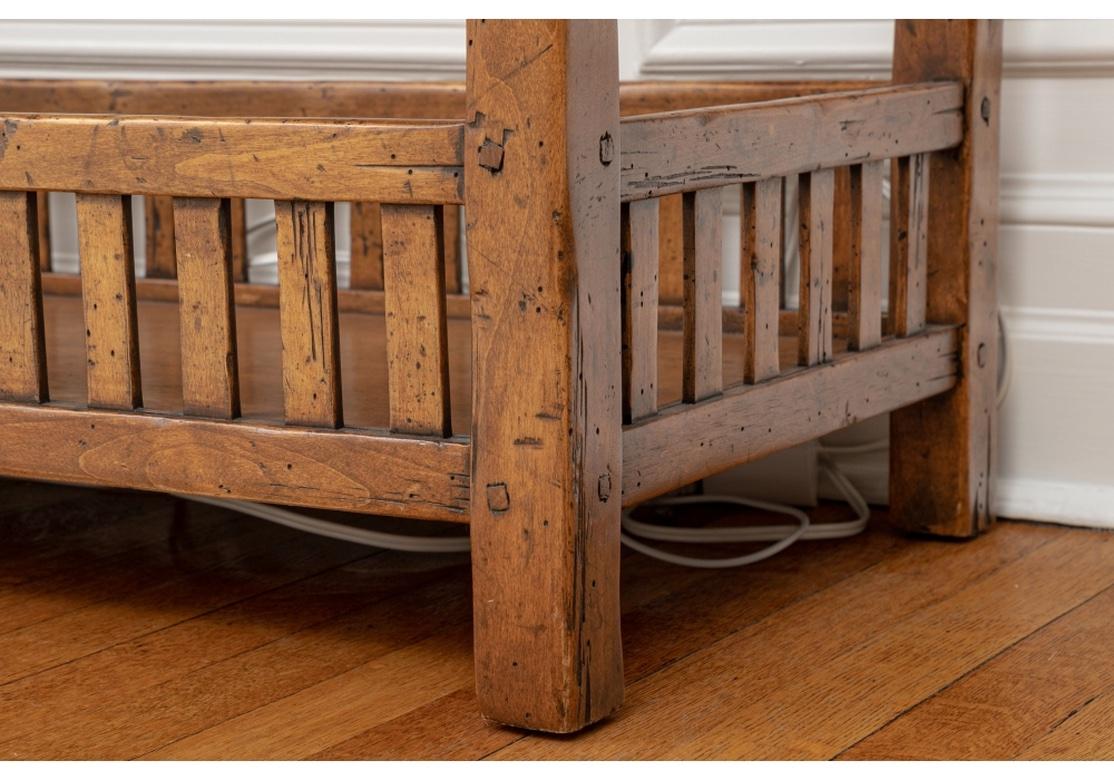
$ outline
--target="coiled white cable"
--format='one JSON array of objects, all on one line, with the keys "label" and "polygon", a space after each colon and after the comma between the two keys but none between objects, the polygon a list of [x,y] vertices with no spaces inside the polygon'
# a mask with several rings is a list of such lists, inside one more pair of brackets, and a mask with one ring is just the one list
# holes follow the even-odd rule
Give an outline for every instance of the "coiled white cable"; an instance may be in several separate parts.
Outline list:
[{"label": "coiled white cable", "polygon": [[[694,568],[733,568],[752,564],[770,558],[800,540],[840,539],[856,535],[865,530],[871,513],[866,501],[850,481],[829,459],[821,457],[820,468],[839,489],[857,515],[854,520],[836,523],[812,524],[804,512],[794,507],[732,496],[714,495],[671,497],[649,502],[643,506],[680,506],[700,504],[734,504],[792,516],[799,521],[797,525],[774,525],[721,528],[683,528],[653,524],[635,520],[628,509],[622,514],[623,544],[642,553],[663,561]],[[755,552],[730,558],[699,558],[667,552],[647,544],[636,537],[678,543],[728,543],[772,541],[771,545]]]}]

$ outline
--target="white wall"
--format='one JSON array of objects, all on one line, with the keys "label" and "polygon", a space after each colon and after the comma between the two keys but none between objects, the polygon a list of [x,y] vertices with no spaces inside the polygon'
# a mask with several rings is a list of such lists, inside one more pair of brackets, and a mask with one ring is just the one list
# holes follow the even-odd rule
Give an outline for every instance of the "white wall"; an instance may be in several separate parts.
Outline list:
[{"label": "white wall", "polygon": [[[1013,372],[1009,393],[1002,408],[997,509],[1006,516],[1114,526],[1114,172],[1114,154],[1109,141],[1114,119],[1114,22],[1021,22],[1006,23],[1002,180],[1000,298],[1009,333]],[[0,22],[0,77],[297,78],[459,78],[463,76],[463,27],[461,22],[204,22]],[[888,77],[892,23],[877,21],[801,22],[696,22],[668,20],[621,22],[621,70],[624,78],[789,78]],[[884,496],[885,456],[862,456],[844,463],[876,499]],[[875,430],[842,434],[842,440],[874,436]]]}]

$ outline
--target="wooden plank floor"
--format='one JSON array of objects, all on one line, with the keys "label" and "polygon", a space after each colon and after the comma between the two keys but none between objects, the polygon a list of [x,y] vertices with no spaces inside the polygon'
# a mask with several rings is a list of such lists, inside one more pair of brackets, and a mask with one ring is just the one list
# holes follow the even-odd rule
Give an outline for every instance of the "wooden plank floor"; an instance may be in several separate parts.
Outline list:
[{"label": "wooden plank floor", "polygon": [[[628,700],[620,715],[578,737],[541,737],[484,723],[477,713],[472,690],[468,566],[464,555],[438,557],[379,552],[304,535],[218,510],[155,496],[0,481],[0,758],[914,758],[1114,758],[1114,534],[1003,522],[991,535],[965,544],[902,538],[879,522],[854,541],[803,543],[756,567],[728,572],[686,570],[628,553],[622,571]],[[834,520],[844,509],[826,507],[821,513]]]}]

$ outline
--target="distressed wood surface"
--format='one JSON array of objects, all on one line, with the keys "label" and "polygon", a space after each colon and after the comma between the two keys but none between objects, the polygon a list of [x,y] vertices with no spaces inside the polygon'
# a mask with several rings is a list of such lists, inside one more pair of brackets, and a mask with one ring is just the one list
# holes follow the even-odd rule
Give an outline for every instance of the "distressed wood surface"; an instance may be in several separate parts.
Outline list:
[{"label": "distressed wood surface", "polygon": [[622,206],[623,298],[623,411],[625,424],[653,414],[657,408],[658,304],[659,200],[647,200]]},{"label": "distressed wood surface", "polygon": [[275,203],[279,273],[279,304],[282,330],[284,409],[286,421],[292,424],[334,428],[343,425],[339,352],[339,339],[333,208],[332,203],[286,201]]},{"label": "distressed wood surface", "polygon": [[0,161],[0,189],[24,188],[118,194],[417,203],[461,203],[462,185],[460,172],[462,129],[459,124],[428,122],[416,125],[389,121],[270,119],[249,120],[127,116],[27,115],[7,114],[0,126],[0,144],[7,147]]},{"label": "distressed wood surface", "polygon": [[231,252],[234,281],[242,283],[249,281],[248,266],[249,262],[247,238],[246,203],[242,198],[232,198],[230,202],[230,212]]},{"label": "distressed wood surface", "polygon": [[442,221],[440,208],[425,206],[399,206],[386,204],[382,206],[383,258],[390,407],[390,427],[392,431],[445,437],[451,435],[448,351],[445,305],[444,257],[442,253]]},{"label": "distressed wood surface", "polygon": [[872,161],[850,167],[850,216],[849,231],[851,238],[850,286],[848,303],[849,343],[851,349],[869,349],[882,342],[882,251],[881,244],[883,161]]},{"label": "distressed wood surface", "polygon": [[927,321],[961,325],[959,381],[953,392],[894,414],[891,419],[890,498],[894,520],[906,529],[966,538],[988,528],[993,521],[998,353],[996,268],[997,264],[998,182],[1002,24],[994,21],[898,22],[895,27],[894,79],[899,81],[957,77],[966,84],[965,135],[960,148],[930,156],[931,195],[928,212],[929,236],[927,244]]},{"label": "distressed wood surface", "polygon": [[723,257],[722,236],[723,208],[723,192],[717,189],[685,193],[683,202],[684,238],[684,326],[683,400],[689,404],[719,393],[723,388],[722,369],[723,336],[722,325],[722,286],[721,269]]},{"label": "distressed wood surface", "polygon": [[468,99],[465,146],[469,269],[473,303],[473,441],[484,443],[473,450],[472,552],[475,661],[479,702],[484,715],[499,722],[548,731],[571,732],[610,714],[623,700],[618,581],[621,453],[621,341],[618,60],[615,22],[470,20],[468,24]]},{"label": "distressed wood surface", "polygon": [[82,288],[85,313],[88,401],[91,406],[120,409],[133,409],[142,406],[135,285],[131,201],[129,197],[80,194],[76,198],[77,226]]},{"label": "distressed wood surface", "polygon": [[746,380],[751,383],[761,382],[777,374],[779,370],[778,342],[779,324],[779,283],[781,260],[782,198],[782,180],[772,179],[743,185],[741,196],[741,237],[740,298],[745,320],[744,328],[747,340],[745,348]]},{"label": "distressed wood surface", "polygon": [[459,294],[463,291],[464,261],[462,247],[462,210],[460,206],[454,205],[447,205],[440,208],[442,229],[440,239],[443,248],[444,262],[444,285],[446,293]]},{"label": "distressed wood surface", "polygon": [[926,323],[927,277],[928,209],[930,165],[929,154],[893,159],[891,167],[891,183],[890,284],[889,299],[895,336],[904,336],[922,330]]},{"label": "distressed wood surface", "polygon": [[174,199],[174,211],[179,299],[183,408],[187,415],[232,419],[240,415],[240,402],[233,288],[233,274],[230,207],[228,200],[208,199]]},{"label": "distressed wood surface", "polygon": [[741,385],[725,390],[722,396],[695,406],[676,405],[624,430],[623,505],[629,507],[709,475],[802,443],[866,419],[944,392],[957,384],[957,331],[950,327],[932,328],[917,336],[889,342],[870,352],[840,354],[823,368],[799,369],[755,386]]},{"label": "distressed wood surface", "polygon": [[826,362],[832,357],[832,286],[834,195],[834,171],[829,169],[801,175],[799,179],[799,254],[800,258],[798,360],[799,365],[810,366]]},{"label": "distressed wood surface", "polygon": [[175,278],[177,274],[174,225],[173,197],[151,195],[144,198],[146,251],[145,262],[145,276],[149,278]]},{"label": "distressed wood surface", "polygon": [[622,124],[623,201],[659,196],[671,193],[783,176],[875,158],[886,158],[955,147],[963,138],[963,89],[960,83],[903,85],[734,106],[697,109],[626,118]]},{"label": "distressed wood surface", "polygon": [[678,193],[654,199],[659,205],[659,280],[660,300],[662,304],[682,304],[684,299],[684,243],[683,194]]},{"label": "distressed wood surface", "polygon": [[345,431],[325,432],[253,423],[219,422],[144,414],[2,404],[0,408],[0,474],[66,483],[185,493],[357,512],[463,522],[467,518],[469,445],[460,441],[432,441]]},{"label": "distressed wood surface", "polygon": [[850,270],[852,253],[851,208],[851,193],[850,166],[841,166],[834,169],[833,222],[832,228],[833,238],[833,278],[832,301],[833,312],[847,312],[850,289]]},{"label": "distressed wood surface", "polygon": [[37,200],[33,192],[0,192],[0,399],[11,401],[43,402],[48,399],[46,356],[39,262],[38,227],[36,221]]}]

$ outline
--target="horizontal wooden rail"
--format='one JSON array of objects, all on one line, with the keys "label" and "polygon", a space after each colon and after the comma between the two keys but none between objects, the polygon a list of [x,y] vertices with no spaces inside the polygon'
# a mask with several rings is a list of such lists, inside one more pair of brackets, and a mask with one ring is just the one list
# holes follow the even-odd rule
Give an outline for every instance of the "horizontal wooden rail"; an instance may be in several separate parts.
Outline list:
[{"label": "horizontal wooden rail", "polygon": [[[187,116],[456,118],[465,118],[465,88],[463,82],[269,81],[201,81],[57,80],[27,79],[0,82],[0,111],[35,113],[107,113]],[[878,81],[643,81],[623,83],[620,87],[621,112],[626,115],[785,98],[802,95],[870,88]]]},{"label": "horizontal wooden rail", "polygon": [[949,390],[956,382],[958,343],[955,327],[933,327],[918,336],[887,342],[875,349],[859,353],[845,353],[820,366],[799,369],[758,385],[732,387],[720,396],[696,405],[677,404],[623,430],[623,506],[630,506],[727,469],[822,436],[866,418],[891,411]]},{"label": "horizontal wooden rail", "polygon": [[963,87],[956,82],[896,86],[731,106],[720,106],[625,118],[621,123],[622,200],[627,201],[730,184],[754,181],[876,159],[898,157],[953,147],[962,141]]},{"label": "horizontal wooden rail", "polygon": [[326,432],[242,422],[217,422],[135,413],[73,409],[55,405],[33,406],[0,403],[0,475],[94,486],[186,493],[373,514],[400,515],[421,519],[467,522],[470,448],[465,440],[430,440],[345,430]]},{"label": "horizontal wooden rail", "polygon": [[183,197],[226,197],[286,200],[342,201],[346,200],[437,204],[462,202],[462,124],[412,124],[340,120],[265,120],[191,119],[129,116],[6,115],[0,118],[0,189],[27,189],[112,194],[172,195]]}]

